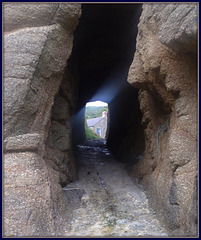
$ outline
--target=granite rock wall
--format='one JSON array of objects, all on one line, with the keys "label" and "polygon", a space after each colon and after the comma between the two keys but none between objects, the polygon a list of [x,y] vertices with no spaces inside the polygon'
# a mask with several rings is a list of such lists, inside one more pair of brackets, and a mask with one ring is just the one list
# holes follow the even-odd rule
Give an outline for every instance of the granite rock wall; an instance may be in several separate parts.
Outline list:
[{"label": "granite rock wall", "polygon": [[[65,204],[65,195],[62,191],[61,185],[65,184],[75,178],[74,161],[71,150],[70,117],[73,112],[69,110],[74,100],[68,93],[69,101],[59,95],[61,91],[73,91],[67,81],[69,77],[64,74],[67,69],[67,60],[71,53],[73,42],[73,33],[81,15],[81,9],[80,4],[64,3],[5,3],[3,7],[4,53],[4,153],[4,236],[52,236],[65,234],[68,229],[68,220],[71,208]],[[63,113],[60,108],[54,107],[60,104],[66,109]]]},{"label": "granite rock wall", "polygon": [[140,89],[139,97],[140,107],[143,115],[142,120],[145,136],[145,151],[141,153],[142,157],[133,167],[132,174],[138,178],[145,189],[150,200],[151,205],[161,213],[161,217],[171,230],[173,235],[190,236],[195,236],[197,232],[197,149],[198,132],[197,113],[198,102],[197,93],[197,21],[197,4],[143,4],[143,10],[138,28],[137,44],[133,62],[129,71],[128,82]]}]

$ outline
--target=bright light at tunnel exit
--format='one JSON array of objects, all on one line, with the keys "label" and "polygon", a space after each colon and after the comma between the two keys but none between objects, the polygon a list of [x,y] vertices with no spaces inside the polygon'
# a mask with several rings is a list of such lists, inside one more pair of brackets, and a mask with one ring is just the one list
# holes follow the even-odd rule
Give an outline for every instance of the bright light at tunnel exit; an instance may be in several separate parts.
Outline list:
[{"label": "bright light at tunnel exit", "polygon": [[109,108],[108,110],[108,105],[106,102],[98,101],[94,101],[92,102],[88,102],[85,106],[85,133],[86,139],[90,140],[94,140],[99,138],[104,139],[106,140],[108,135],[108,128],[109,130],[108,121],[109,119],[108,114]]},{"label": "bright light at tunnel exit", "polygon": [[108,106],[108,104],[104,102],[100,101],[96,101],[92,102],[88,102],[86,105],[86,107],[91,106],[97,106],[95,107],[104,106]]}]

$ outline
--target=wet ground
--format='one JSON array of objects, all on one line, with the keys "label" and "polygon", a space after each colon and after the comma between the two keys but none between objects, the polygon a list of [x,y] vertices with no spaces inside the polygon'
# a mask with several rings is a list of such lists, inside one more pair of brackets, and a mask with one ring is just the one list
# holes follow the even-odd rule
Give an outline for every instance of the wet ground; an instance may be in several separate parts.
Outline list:
[{"label": "wet ground", "polygon": [[110,153],[107,149],[103,140],[96,140],[94,141],[89,141],[84,145],[79,145],[77,158],[79,169],[79,180],[69,185],[63,189],[70,198],[69,200],[74,202],[72,204],[73,212],[70,231],[66,233],[67,236],[94,237],[164,237],[168,236],[167,232],[156,218],[155,214],[148,204],[148,201],[144,192],[140,185],[133,179],[129,177],[125,169],[125,164],[118,162]]}]

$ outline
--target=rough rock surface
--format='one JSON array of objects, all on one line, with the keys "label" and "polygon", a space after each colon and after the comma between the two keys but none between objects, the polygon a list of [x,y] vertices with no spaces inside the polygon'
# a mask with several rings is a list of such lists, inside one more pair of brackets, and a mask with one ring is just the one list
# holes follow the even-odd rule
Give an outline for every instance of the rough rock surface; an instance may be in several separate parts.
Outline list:
[{"label": "rough rock surface", "polygon": [[36,134],[30,134],[18,135],[15,137],[9,137],[6,139],[5,140],[6,147],[4,148],[8,151],[14,151],[18,150],[27,151],[37,151],[39,147],[40,137],[40,135],[35,133]]},{"label": "rough rock surface", "polygon": [[[54,101],[54,97],[58,90],[63,76],[64,68],[66,65],[66,60],[70,53],[66,46],[66,42],[70,41],[66,32],[58,25],[51,25],[51,26],[35,28],[23,29],[5,36],[5,49],[4,56],[5,60],[4,77],[4,104],[5,106],[4,111],[5,137],[13,135],[24,134],[30,132],[43,134],[46,130],[51,109]],[[34,49],[40,49],[35,52]],[[29,50],[32,52],[29,54]]]},{"label": "rough rock surface", "polygon": [[48,136],[46,143],[46,154],[45,159],[46,157],[48,163],[52,166],[52,168],[59,172],[60,179],[59,182],[61,186],[65,186],[73,180],[75,180],[77,175],[76,172],[75,161],[72,152],[72,140],[71,119],[75,110],[75,94],[73,86],[70,86],[74,83],[70,80],[70,76],[67,69],[66,71],[63,80],[61,84],[60,89],[57,95],[56,95],[54,104],[52,108],[51,124],[50,125]]},{"label": "rough rock surface", "polygon": [[34,27],[47,26],[56,23],[58,23],[68,30],[71,35],[78,22],[78,18],[76,17],[80,15],[80,4],[68,3],[69,4],[63,3],[42,3],[38,4],[34,3],[19,3],[11,4],[13,3],[8,3],[4,5],[4,14],[3,18],[4,22],[3,26],[4,28],[4,32],[8,32],[15,31],[18,29],[30,27]]},{"label": "rough rock surface", "polygon": [[197,4],[144,4],[142,13],[138,27],[137,45],[134,59],[129,71],[128,81],[135,87],[142,89],[139,94],[140,107],[143,114],[142,123],[144,127],[146,146],[145,151],[142,155],[142,159],[133,167],[133,174],[139,179],[147,191],[152,206],[157,210],[161,209],[161,216],[171,230],[173,235],[192,236],[196,236],[197,232],[197,220],[196,211],[197,191],[196,187],[197,169],[197,63],[196,55],[197,17]]},{"label": "rough rock surface", "polygon": [[[62,202],[65,198],[60,186],[64,182],[72,180],[75,176],[72,152],[70,144],[70,134],[66,134],[63,139],[60,135],[60,126],[56,130],[51,122],[52,108],[61,85],[67,65],[67,60],[71,53],[73,41],[73,32],[79,20],[81,9],[80,4],[66,3],[5,3],[3,12],[4,26],[4,133],[5,143],[4,170],[5,186],[4,191],[5,195],[4,202],[4,236],[52,236],[62,232],[63,227],[68,230],[68,223],[67,219],[69,208]],[[58,146],[59,150],[55,149],[52,153],[51,158],[46,159],[48,155],[46,147],[46,143],[49,133],[52,129],[56,131],[61,139]],[[70,118],[69,112],[65,112],[62,121],[69,120],[67,127],[70,133]],[[52,159],[56,159],[59,154],[61,160],[54,165]],[[67,109],[72,107],[73,97],[69,94],[71,100]],[[57,112],[53,111],[53,117],[56,113],[61,117],[58,108]],[[71,86],[68,86],[66,91],[71,92]],[[67,144],[63,141],[68,139]],[[63,131],[67,129],[62,126]],[[55,134],[51,141],[54,141]]]},{"label": "rough rock surface", "polygon": [[158,23],[159,29],[159,38],[160,42],[173,49],[174,51],[191,52],[191,51],[196,52],[197,50],[197,38],[198,24],[197,26],[198,18],[198,10],[195,4],[191,4],[187,5],[183,4],[178,5],[176,4],[171,4],[171,5],[164,7],[159,16],[160,20]]},{"label": "rough rock surface", "polygon": [[22,152],[20,153],[9,153],[5,155],[4,162],[4,220],[4,236],[16,236],[20,237],[33,236],[52,236],[62,234],[64,230],[69,229],[68,222],[69,215],[72,211],[66,206],[65,197],[57,180],[59,177],[57,173],[52,168],[48,167],[45,161],[38,154],[29,152]]}]

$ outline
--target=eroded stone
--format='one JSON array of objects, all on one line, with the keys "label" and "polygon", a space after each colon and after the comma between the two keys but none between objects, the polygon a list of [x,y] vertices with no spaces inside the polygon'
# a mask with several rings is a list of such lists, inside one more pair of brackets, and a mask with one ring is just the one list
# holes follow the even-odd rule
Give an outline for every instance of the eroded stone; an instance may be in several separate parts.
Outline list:
[{"label": "eroded stone", "polygon": [[34,134],[25,134],[12,137],[8,137],[5,141],[6,145],[6,150],[9,151],[14,151],[18,150],[22,151],[26,150],[27,151],[37,151],[39,146],[40,139],[40,135],[36,133],[32,133]]}]

